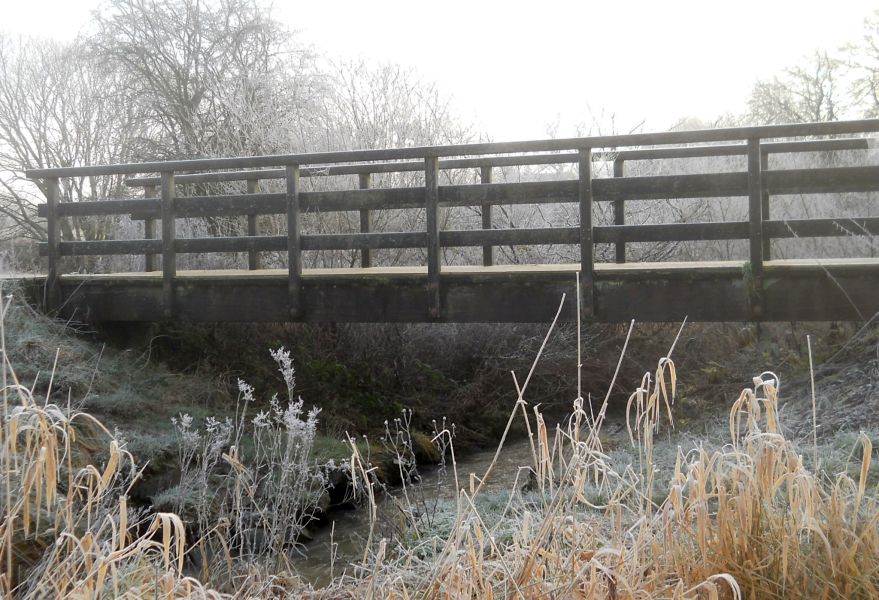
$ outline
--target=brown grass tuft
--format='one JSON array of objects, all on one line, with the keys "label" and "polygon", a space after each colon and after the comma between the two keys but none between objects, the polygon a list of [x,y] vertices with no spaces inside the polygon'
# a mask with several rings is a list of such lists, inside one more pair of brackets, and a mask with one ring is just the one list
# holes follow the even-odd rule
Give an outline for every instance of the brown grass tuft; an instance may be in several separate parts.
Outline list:
[{"label": "brown grass tuft", "polygon": [[[729,410],[728,442],[721,450],[679,450],[670,484],[660,490],[655,478],[654,436],[662,428],[671,427],[677,375],[670,351],[630,397],[627,415],[633,462],[627,467],[614,469],[600,439],[607,400],[596,415],[586,411],[580,397],[566,426],[551,427],[536,408],[526,409],[527,380],[519,387],[510,419],[525,418],[534,460],[531,495],[515,491],[504,508],[503,524],[509,526],[509,536],[500,535],[500,524],[480,509],[484,477],[460,483],[451,531],[442,537],[421,535],[410,545],[373,537],[359,568],[322,589],[313,590],[291,573],[268,573],[254,564],[234,566],[236,577],[204,570],[199,581],[184,572],[188,543],[183,522],[176,514],[160,513],[148,517],[128,507],[126,496],[138,473],[130,454],[93,418],[38,399],[15,376],[5,352],[3,322],[0,318],[0,348],[3,352],[0,463],[3,467],[0,533],[0,596],[28,598],[173,598],[268,597],[361,598],[581,598],[609,600],[668,598],[879,598],[879,503],[867,480],[874,450],[869,436],[860,435],[860,476],[817,474],[805,468],[803,458],[783,434],[778,407],[778,378],[769,372],[754,380]],[[372,516],[376,515],[370,466],[352,442],[351,470],[361,478]],[[226,596],[208,588],[211,581],[224,581]],[[233,451],[222,458],[234,468],[241,465]],[[96,459],[94,441],[103,438],[104,456]],[[231,564],[237,559],[226,550],[225,559],[213,565]],[[0,317],[4,315],[6,299],[0,297]]]}]

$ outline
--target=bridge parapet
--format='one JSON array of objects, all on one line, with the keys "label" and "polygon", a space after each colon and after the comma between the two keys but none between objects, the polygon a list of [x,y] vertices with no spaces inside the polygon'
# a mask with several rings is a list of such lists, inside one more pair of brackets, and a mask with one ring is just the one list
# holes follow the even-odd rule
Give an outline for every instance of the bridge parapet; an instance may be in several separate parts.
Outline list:
[{"label": "bridge parapet", "polygon": [[[595,244],[614,244],[616,263],[626,263],[626,244],[641,242],[749,240],[747,268],[747,318],[765,319],[764,262],[770,259],[770,240],[795,237],[825,237],[879,234],[879,217],[858,214],[851,217],[773,220],[770,216],[771,196],[879,191],[879,166],[872,164],[828,168],[768,169],[768,155],[870,150],[874,139],[861,136],[879,131],[879,120],[850,121],[547,140],[157,162],[31,170],[26,175],[40,182],[48,200],[39,210],[48,222],[48,240],[40,249],[48,258],[48,296],[55,306],[62,302],[60,262],[64,256],[144,255],[146,271],[153,271],[161,255],[161,311],[164,318],[176,318],[182,296],[177,266],[179,253],[248,253],[248,270],[260,271],[260,252],[286,253],[286,312],[289,319],[309,319],[303,294],[303,250],[356,250],[365,273],[374,271],[373,250],[418,248],[426,252],[426,271],[422,276],[426,316],[434,321],[448,318],[444,272],[443,247],[481,247],[486,274],[491,272],[495,247],[540,244],[578,244],[582,319],[602,318],[596,296]],[[747,221],[640,224],[626,224],[626,201],[734,197],[748,197]],[[492,205],[575,204],[580,219],[577,226],[538,228],[496,228],[491,217]],[[124,215],[144,221],[144,239],[80,241],[61,239],[61,218]],[[746,171],[671,175],[626,176],[624,167],[628,162],[652,159],[693,159],[722,156],[746,156]],[[143,192],[131,197],[72,203],[62,202],[61,179],[131,174],[125,185]],[[176,220],[203,217],[247,217],[247,235],[177,238]],[[511,166],[577,164],[578,179],[495,183],[492,170]],[[359,233],[303,232],[303,214],[354,211],[360,214]],[[383,209],[425,210],[424,231],[372,231],[371,213]],[[470,206],[480,210],[482,229],[450,230],[441,228],[440,208]],[[299,178],[331,177],[357,174],[358,189],[303,192]],[[379,188],[372,186],[372,174],[422,172],[423,186]],[[187,195],[178,193],[186,185],[246,181],[246,193]],[[479,184],[441,185],[440,172],[461,169],[480,169]],[[285,234],[259,234],[259,215],[283,215]],[[596,203],[611,203],[614,224],[593,225],[592,216]],[[592,165],[601,161],[613,162],[613,178],[594,178]],[[278,181],[283,191],[263,192],[259,185],[266,180]],[[161,222],[161,237],[156,239],[156,223]]]}]

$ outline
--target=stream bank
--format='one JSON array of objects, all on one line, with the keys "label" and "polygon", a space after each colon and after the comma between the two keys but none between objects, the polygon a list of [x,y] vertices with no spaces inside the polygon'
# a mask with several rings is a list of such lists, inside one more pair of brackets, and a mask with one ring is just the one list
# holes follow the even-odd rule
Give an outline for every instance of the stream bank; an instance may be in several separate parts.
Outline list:
[{"label": "stream bank", "polygon": [[[327,584],[338,574],[363,558],[370,530],[370,511],[362,507],[330,512],[321,527],[313,531],[312,539],[304,544],[305,556],[294,561],[298,575],[316,587]],[[456,495],[454,469],[449,465],[442,468],[427,466],[422,468],[419,480],[390,487],[377,498],[378,507],[374,536],[385,537],[391,533],[400,533],[402,508],[409,507],[423,522],[437,517],[447,504],[454,502]],[[484,485],[483,494],[506,494],[527,483],[529,467],[533,462],[530,445],[526,439],[519,439],[505,445]],[[471,477],[482,478],[495,458],[496,450],[480,450],[468,454],[457,462],[458,483],[466,487]]]}]

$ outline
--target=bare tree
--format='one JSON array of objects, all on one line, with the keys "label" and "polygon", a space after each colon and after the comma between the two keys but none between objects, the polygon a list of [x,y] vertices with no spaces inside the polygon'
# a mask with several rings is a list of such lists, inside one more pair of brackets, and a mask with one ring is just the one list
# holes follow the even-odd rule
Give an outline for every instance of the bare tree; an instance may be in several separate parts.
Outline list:
[{"label": "bare tree", "polygon": [[[411,70],[395,64],[370,64],[361,60],[331,64],[331,89],[314,121],[320,127],[312,129],[311,137],[317,144],[314,150],[329,150],[359,148],[365,149],[462,143],[472,141],[475,137],[470,127],[459,120],[452,107],[451,99],[440,92],[435,84],[423,80]],[[378,231],[401,231],[424,230],[424,211],[401,211],[385,210],[372,212],[373,227]],[[353,231],[359,229],[359,217],[352,213],[336,213],[332,216],[321,215],[306,225],[322,231]],[[423,184],[423,173],[418,172],[377,174],[371,183],[375,187],[405,187]],[[383,264],[401,264],[410,260],[421,261],[423,252],[417,250],[395,249],[376,252],[376,258]],[[352,263],[356,260],[357,252],[323,252],[315,255],[316,264],[326,267]],[[446,229],[456,227],[469,218],[464,209],[442,209],[441,226]],[[312,178],[308,183],[314,189],[330,189],[335,186],[357,187],[354,180]],[[443,171],[441,177],[444,184],[476,181],[476,172]],[[461,252],[446,248],[445,260],[454,262]]]},{"label": "bare tree", "polygon": [[[132,139],[137,136],[137,117],[120,99],[121,82],[116,74],[90,59],[77,43],[63,44],[32,40],[11,40],[0,36],[0,213],[8,224],[0,234],[4,237],[24,237],[40,239],[45,237],[44,224],[36,217],[36,204],[43,200],[42,194],[24,176],[24,169],[115,162],[131,158]],[[76,201],[123,193],[120,177],[82,177],[63,179],[62,201]],[[106,234],[105,222],[71,220],[66,222],[61,234],[68,239],[96,239]]]},{"label": "bare tree", "polygon": [[860,40],[847,46],[847,62],[852,74],[851,90],[854,101],[865,117],[872,118],[879,116],[879,9],[869,17],[865,19],[863,32]]},{"label": "bare tree", "polygon": [[389,63],[375,65],[359,60],[332,65],[333,93],[324,108],[322,121],[325,127],[327,148],[382,148],[434,144],[450,144],[472,139],[472,131],[458,120],[452,111],[450,98],[441,94],[434,83],[424,81],[410,69]]},{"label": "bare tree", "polygon": [[747,119],[753,123],[766,124],[831,121],[837,120],[847,108],[844,90],[840,89],[840,82],[844,65],[839,59],[822,50],[816,50],[805,64],[787,68],[782,74],[771,79],[757,82],[752,90],[748,105]]},{"label": "bare tree", "polygon": [[139,106],[150,126],[141,152],[144,158],[187,157],[269,153],[301,149],[305,142],[298,134],[298,126],[313,112],[322,92],[322,81],[314,67],[313,54],[296,44],[291,34],[272,18],[270,11],[254,0],[112,0],[95,14],[94,29],[86,36],[92,53],[128,77],[129,104]]}]

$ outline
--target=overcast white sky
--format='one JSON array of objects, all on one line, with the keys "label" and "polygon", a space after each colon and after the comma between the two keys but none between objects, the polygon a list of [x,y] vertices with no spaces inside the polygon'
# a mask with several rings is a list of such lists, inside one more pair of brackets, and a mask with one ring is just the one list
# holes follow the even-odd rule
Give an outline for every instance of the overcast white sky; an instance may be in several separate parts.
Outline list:
[{"label": "overcast white sky", "polygon": [[[860,36],[864,18],[879,7],[879,3],[860,0],[729,0],[725,2],[706,0],[505,1],[468,1],[372,0],[295,2],[275,0],[276,15],[320,51],[332,57],[363,57],[412,65],[424,79],[436,81],[442,91],[453,96],[459,113],[497,141],[545,137],[548,124],[560,121],[559,135],[572,135],[574,123],[590,123],[590,112],[616,116],[617,130],[622,132],[645,119],[645,130],[663,130],[685,116],[710,119],[729,111],[742,111],[752,84],[794,63],[816,48],[833,49]],[[99,0],[2,0],[0,28],[13,33],[69,38],[86,23]]]}]

